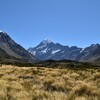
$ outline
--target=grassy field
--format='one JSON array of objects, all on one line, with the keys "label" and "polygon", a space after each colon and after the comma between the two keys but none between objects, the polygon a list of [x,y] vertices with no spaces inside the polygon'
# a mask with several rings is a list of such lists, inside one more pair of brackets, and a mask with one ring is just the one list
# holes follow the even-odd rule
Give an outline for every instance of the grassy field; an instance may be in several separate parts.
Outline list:
[{"label": "grassy field", "polygon": [[65,69],[54,68],[34,67],[19,67],[8,65],[2,65],[2,67],[0,67],[0,100],[100,100],[100,69],[81,69],[83,70],[78,69],[74,69],[64,68]]}]

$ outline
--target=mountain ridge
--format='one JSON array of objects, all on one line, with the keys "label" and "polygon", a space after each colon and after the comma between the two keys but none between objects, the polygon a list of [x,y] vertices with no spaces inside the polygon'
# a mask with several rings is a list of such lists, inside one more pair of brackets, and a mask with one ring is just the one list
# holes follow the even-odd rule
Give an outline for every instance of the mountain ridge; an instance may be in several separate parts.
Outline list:
[{"label": "mountain ridge", "polygon": [[[13,58],[10,60],[15,60],[16,62],[16,59],[18,63],[19,62],[22,60],[22,62],[25,61],[23,62],[28,62],[32,63],[36,61],[38,59],[35,57],[25,49],[19,44],[18,44],[6,33],[2,31],[0,31],[0,52],[4,54],[4,55],[8,57],[7,61],[8,60],[11,58]],[[5,51],[5,55],[4,53]]]},{"label": "mountain ridge", "polygon": [[98,44],[93,44],[85,48],[81,48],[76,46],[71,46],[70,48],[67,44],[66,46],[62,45],[59,43],[55,43],[50,40],[46,39],[48,40],[44,40],[39,43],[41,44],[39,44],[35,47],[32,48],[32,47],[28,49],[28,51],[41,60],[46,60],[50,59],[55,60],[64,60],[62,59],[72,60],[86,62],[94,62],[98,60],[96,59],[100,59],[100,44],[96,43]]},{"label": "mountain ridge", "polygon": [[[29,48],[28,51],[30,52],[35,56],[41,59],[42,60],[46,60],[50,59],[57,60],[66,59],[66,57],[61,56],[59,57],[63,57],[61,59],[57,59],[57,56],[55,59],[55,54],[59,56],[60,52],[61,54],[64,53],[69,53],[70,52],[71,54],[71,51],[78,51],[76,53],[81,51],[82,49],[83,48],[79,48],[75,46],[68,47],[70,46],[64,46],[58,43],[55,43],[50,40],[46,39],[48,40],[42,40],[44,41],[40,42],[41,43],[36,46],[37,47],[31,48]],[[48,54],[48,58],[45,58],[45,54],[47,56]],[[75,60],[73,59],[68,59],[71,60]],[[44,55],[43,56],[43,57],[40,56]],[[48,42],[49,41],[51,42]]]}]

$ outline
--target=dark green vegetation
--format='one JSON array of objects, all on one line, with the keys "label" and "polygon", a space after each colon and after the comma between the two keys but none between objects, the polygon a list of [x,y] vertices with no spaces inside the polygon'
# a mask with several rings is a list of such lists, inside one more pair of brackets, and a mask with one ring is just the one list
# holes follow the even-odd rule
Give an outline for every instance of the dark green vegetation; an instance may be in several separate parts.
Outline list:
[{"label": "dark green vegetation", "polygon": [[64,68],[79,69],[87,69],[96,68],[100,68],[100,66],[94,65],[91,63],[84,62],[80,62],[68,60],[58,60],[60,61],[50,60],[42,61],[35,63],[28,63],[24,61],[21,60],[17,61],[19,59],[16,59],[16,61],[9,61],[8,59],[8,61],[4,59],[4,61],[1,60],[0,63],[2,64],[11,65],[15,65],[21,67],[33,67],[38,66],[39,67],[54,68],[62,68],[60,69]]},{"label": "dark green vegetation", "polygon": [[34,64],[40,67],[45,67],[58,68],[67,68],[78,69],[76,68],[81,69],[83,69],[86,68],[84,69],[89,68],[99,68],[99,66],[95,65],[94,65],[91,63],[84,62],[80,62],[68,60],[61,60],[57,61],[53,60],[45,60],[47,61],[42,61],[38,63]]}]

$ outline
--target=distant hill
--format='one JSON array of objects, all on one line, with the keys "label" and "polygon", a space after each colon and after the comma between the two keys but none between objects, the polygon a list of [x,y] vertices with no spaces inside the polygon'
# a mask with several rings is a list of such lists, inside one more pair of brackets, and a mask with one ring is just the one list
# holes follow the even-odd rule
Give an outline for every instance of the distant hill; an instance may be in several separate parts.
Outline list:
[{"label": "distant hill", "polygon": [[17,44],[14,40],[12,40],[8,34],[4,32],[0,32],[0,61],[3,62],[9,62],[13,63],[14,62],[24,62],[33,63],[38,61],[39,60],[35,57],[21,46],[22,45]]},{"label": "distant hill", "polygon": [[90,46],[85,48],[81,48],[76,46],[68,47],[70,46],[64,46],[58,43],[55,43],[48,39],[46,40],[42,40],[44,41],[40,42],[40,44],[35,47],[31,48],[33,47],[31,47],[27,50],[39,59],[42,60],[50,60],[48,59],[57,60],[62,60],[64,59],[78,61],[87,62],[91,62],[95,64],[100,64],[100,44],[93,44]]}]

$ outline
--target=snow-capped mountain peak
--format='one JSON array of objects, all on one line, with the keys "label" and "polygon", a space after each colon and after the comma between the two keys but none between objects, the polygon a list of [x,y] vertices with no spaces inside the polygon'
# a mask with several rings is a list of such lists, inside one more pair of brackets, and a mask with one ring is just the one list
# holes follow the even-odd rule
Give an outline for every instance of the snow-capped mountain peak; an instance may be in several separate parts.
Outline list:
[{"label": "snow-capped mountain peak", "polygon": [[3,32],[1,29],[0,32]]},{"label": "snow-capped mountain peak", "polygon": [[75,46],[71,47],[67,46],[60,45],[62,44],[52,42],[50,39],[46,39],[41,42],[40,43],[40,44],[33,48],[29,48],[28,51],[32,53],[34,55],[41,60],[54,59],[55,60],[68,59],[75,60],[75,57],[79,54],[82,49]]},{"label": "snow-capped mountain peak", "polygon": [[0,30],[0,35],[5,35],[6,37],[7,33],[3,32],[5,31]]},{"label": "snow-capped mountain peak", "polygon": [[91,47],[96,47],[100,46],[98,43],[96,44],[92,44]]},{"label": "snow-capped mountain peak", "polygon": [[65,59],[79,61],[87,61],[85,62],[90,61],[95,61],[99,59],[100,59],[100,44],[92,44],[91,46],[84,48],[80,48],[76,46],[70,46],[72,47],[66,46],[64,46],[58,43],[53,43],[51,40],[47,39],[45,40],[44,40],[37,46],[33,48],[29,48],[28,51],[32,53],[34,55],[41,60],[46,60],[50,59],[57,60],[61,60]]},{"label": "snow-capped mountain peak", "polygon": [[46,39],[44,40],[40,43],[47,44],[53,42],[49,39]]}]

